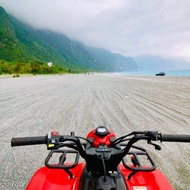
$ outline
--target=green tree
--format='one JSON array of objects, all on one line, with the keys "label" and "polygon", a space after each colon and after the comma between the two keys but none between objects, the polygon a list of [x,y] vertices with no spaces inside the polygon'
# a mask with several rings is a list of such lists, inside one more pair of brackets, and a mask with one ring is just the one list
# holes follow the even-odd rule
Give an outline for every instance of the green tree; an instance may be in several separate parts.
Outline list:
[{"label": "green tree", "polygon": [[16,63],[14,67],[15,74],[16,73],[18,73],[16,74],[21,73],[21,69],[22,65],[21,63]]},{"label": "green tree", "polygon": [[0,75],[4,74],[3,73],[3,71],[0,64]]},{"label": "green tree", "polygon": [[31,72],[35,74],[40,73],[41,69],[41,67],[39,63],[31,63]]}]

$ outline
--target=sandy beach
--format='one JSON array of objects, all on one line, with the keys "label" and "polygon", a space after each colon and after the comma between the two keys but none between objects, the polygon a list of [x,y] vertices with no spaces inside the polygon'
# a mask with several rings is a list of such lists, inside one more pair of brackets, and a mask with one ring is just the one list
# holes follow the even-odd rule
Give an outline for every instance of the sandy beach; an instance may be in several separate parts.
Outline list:
[{"label": "sandy beach", "polygon": [[[0,148],[1,152],[0,161],[1,168],[0,175],[0,190],[18,190],[25,189],[26,185],[36,169],[43,165],[48,152],[45,145],[40,145],[24,147],[17,147],[11,148],[10,142],[12,137],[29,136],[41,136],[45,135],[50,131],[58,131],[62,134],[69,134],[73,131],[80,136],[86,136],[88,131],[102,124],[115,132],[118,137],[136,130],[157,130],[162,133],[177,134],[190,134],[190,77],[178,77],[134,76],[130,76],[111,74],[96,74],[84,75],[66,75],[25,77],[13,78],[0,78]],[[143,144],[149,151],[157,165],[157,168],[163,172],[173,185],[175,190],[185,190],[190,188],[190,144],[186,143],[159,143],[162,147],[162,151],[156,151],[152,146],[148,146],[145,142]]]}]

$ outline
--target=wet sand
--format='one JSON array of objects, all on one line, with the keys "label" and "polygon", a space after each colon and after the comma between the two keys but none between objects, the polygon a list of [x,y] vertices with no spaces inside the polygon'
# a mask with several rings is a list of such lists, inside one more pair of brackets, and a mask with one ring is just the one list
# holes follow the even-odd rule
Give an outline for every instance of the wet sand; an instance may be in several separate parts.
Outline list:
[{"label": "wet sand", "polygon": [[[103,125],[112,130],[119,136],[129,133],[135,130],[157,130],[162,133],[181,134],[190,134],[190,77],[181,77],[129,76],[109,74],[96,74],[92,75],[75,75],[43,76],[12,78],[0,78],[0,127],[1,153],[0,160],[1,168],[0,189],[24,189],[30,178],[36,169],[44,164],[44,160],[48,152],[45,145],[39,145],[27,147],[17,147],[11,148],[10,143],[12,137],[27,136],[45,135],[50,131],[56,130],[63,134],[70,134],[70,131],[74,131],[77,135],[86,137],[88,131],[100,125]],[[149,151],[157,165],[158,169],[162,170],[168,178],[176,190],[186,189],[190,186],[190,182],[189,178],[190,174],[190,144],[170,143],[161,143],[162,151],[157,151],[151,146],[143,144]]]}]

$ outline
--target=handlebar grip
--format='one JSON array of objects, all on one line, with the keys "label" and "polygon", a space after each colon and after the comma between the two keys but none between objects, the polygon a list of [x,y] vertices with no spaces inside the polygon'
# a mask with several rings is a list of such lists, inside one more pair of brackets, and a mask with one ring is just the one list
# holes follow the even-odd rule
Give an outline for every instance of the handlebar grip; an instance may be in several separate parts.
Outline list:
[{"label": "handlebar grip", "polygon": [[12,138],[11,143],[12,148],[14,146],[19,146],[30,145],[45,144],[47,143],[47,136],[40,136],[36,137],[24,137]]},{"label": "handlebar grip", "polygon": [[190,142],[190,135],[178,135],[166,134],[162,134],[160,141],[161,139],[161,141],[176,142]]}]

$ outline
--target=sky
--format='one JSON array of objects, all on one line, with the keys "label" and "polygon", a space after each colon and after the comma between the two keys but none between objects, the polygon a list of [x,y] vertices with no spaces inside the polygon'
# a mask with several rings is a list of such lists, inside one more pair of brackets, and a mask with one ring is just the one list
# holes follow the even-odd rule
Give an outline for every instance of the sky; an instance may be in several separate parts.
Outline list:
[{"label": "sky", "polygon": [[73,39],[81,41],[87,45],[104,48],[116,53],[119,53],[125,56],[152,55],[167,57],[170,56],[178,56],[190,61],[190,0],[0,0],[0,5],[10,14],[28,24],[39,29],[48,29],[53,31],[62,33]]}]

